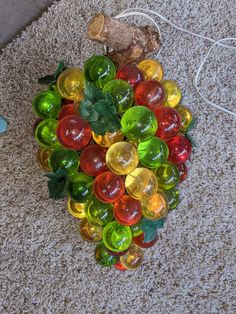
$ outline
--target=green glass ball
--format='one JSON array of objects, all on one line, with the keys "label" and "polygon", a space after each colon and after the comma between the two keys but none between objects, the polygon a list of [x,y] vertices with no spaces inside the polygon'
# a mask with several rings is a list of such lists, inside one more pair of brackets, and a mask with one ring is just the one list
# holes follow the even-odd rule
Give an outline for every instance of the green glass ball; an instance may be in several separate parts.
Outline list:
[{"label": "green glass ball", "polygon": [[61,108],[61,99],[57,92],[48,90],[50,91],[44,91],[39,93],[34,97],[33,102],[33,109],[35,113],[38,117],[42,119],[46,119],[50,118],[52,119],[56,119],[58,115]]},{"label": "green glass ball", "polygon": [[109,267],[113,265],[117,262],[117,257],[111,255],[107,252],[106,248],[103,243],[99,243],[96,248],[95,251],[95,258],[98,264],[105,267]]},{"label": "green glass ball", "polygon": [[41,146],[48,149],[55,149],[61,147],[61,145],[57,137],[56,130],[58,125],[58,121],[53,119],[47,119],[42,121],[41,121],[36,128],[35,132],[35,136],[36,140],[40,146]]},{"label": "green glass ball", "polygon": [[158,187],[163,190],[166,190],[172,188],[179,183],[180,179],[179,170],[178,172],[177,166],[169,162],[166,162],[162,164],[155,170],[155,174],[157,178],[158,182]]},{"label": "green glass ball", "polygon": [[127,250],[131,244],[132,240],[132,233],[130,227],[119,224],[116,220],[112,222],[108,223],[105,227],[103,231],[103,240],[104,244],[110,251],[115,252],[119,252]]},{"label": "green glass ball", "polygon": [[164,141],[157,137],[151,137],[150,139],[144,142],[139,143],[138,147],[137,149],[140,163],[144,166],[150,168],[156,168],[166,161],[168,157],[169,152],[167,144]]},{"label": "green glass ball", "polygon": [[51,153],[49,160],[49,165],[50,169],[54,172],[56,172],[59,168],[65,171],[68,175],[73,175],[71,174],[75,173],[79,166],[79,155],[77,151],[62,148],[58,148]]},{"label": "green glass ball", "polygon": [[122,132],[128,139],[133,140],[138,142],[145,141],[152,137],[156,132],[158,123],[154,114],[149,108],[142,106],[135,106],[133,107],[128,109],[123,115],[121,120]]},{"label": "green glass ball", "polygon": [[118,79],[117,79],[110,81],[105,85],[103,89],[103,93],[109,93],[112,97],[116,107],[118,113],[120,114],[124,112],[133,105],[134,99],[134,92],[132,86],[126,81]]},{"label": "green glass ball", "polygon": [[139,235],[143,233],[143,230],[141,228],[142,224],[141,223],[141,219],[137,224],[130,226],[130,228],[132,232],[133,237],[139,236]]},{"label": "green glass ball", "polygon": [[113,205],[108,203],[103,203],[98,200],[95,198],[94,197],[86,209],[86,214],[88,219],[93,222],[103,226],[112,221],[114,216],[113,215]]},{"label": "green glass ball", "polygon": [[71,199],[76,202],[81,203],[86,203],[91,200],[92,196],[92,190],[93,178],[82,173],[78,173],[78,174],[73,175],[68,185],[68,194]]},{"label": "green glass ball", "polygon": [[174,187],[170,189],[164,191],[166,197],[169,205],[169,209],[172,210],[176,208],[177,208],[177,207],[179,203],[179,192],[176,187]]},{"label": "green glass ball", "polygon": [[85,63],[84,66],[84,72],[85,78],[88,82],[92,83],[98,88],[102,89],[106,83],[114,79],[116,75],[116,68],[112,61],[108,58],[105,56],[98,55],[90,57]]}]

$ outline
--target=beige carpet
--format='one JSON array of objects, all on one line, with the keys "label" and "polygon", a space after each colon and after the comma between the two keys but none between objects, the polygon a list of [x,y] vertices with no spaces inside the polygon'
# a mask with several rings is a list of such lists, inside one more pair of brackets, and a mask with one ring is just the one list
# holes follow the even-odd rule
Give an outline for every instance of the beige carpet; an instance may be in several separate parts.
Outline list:
[{"label": "beige carpet", "polygon": [[[189,164],[189,177],[181,186],[181,203],[178,210],[171,213],[157,245],[145,252],[145,262],[142,268],[135,272],[119,272],[113,269],[103,269],[96,265],[93,256],[95,247],[82,241],[78,233],[78,221],[73,219],[65,210],[65,202],[48,200],[46,178],[35,162],[36,145],[32,134],[33,114],[31,108],[32,96],[42,88],[37,83],[37,78],[53,71],[58,60],[63,58],[71,65],[81,66],[88,56],[102,51],[100,46],[89,41],[86,36],[86,25],[95,12],[104,11],[113,15],[130,6],[143,6],[158,11],[179,25],[217,39],[226,36],[235,36],[235,1],[208,0],[196,1],[186,0],[166,1],[132,0],[128,2],[123,0],[94,1],[63,0],[53,6],[6,48],[0,58],[0,112],[9,120],[10,130],[7,135],[0,137],[1,223],[0,229],[1,235],[0,312],[5,313],[197,313],[235,313],[236,305],[233,301],[235,272],[235,244],[233,238],[235,219],[234,205],[235,197],[234,147],[233,118],[212,108],[199,98],[193,86],[193,80],[198,66],[210,44],[206,41],[183,34],[160,22],[164,37],[164,46],[160,57],[165,69],[165,77],[177,79],[183,91],[183,104],[189,105],[198,119],[198,124],[192,136],[198,145]],[[232,109],[235,104],[235,54],[216,47],[201,76],[201,90],[214,101],[224,104]]]}]

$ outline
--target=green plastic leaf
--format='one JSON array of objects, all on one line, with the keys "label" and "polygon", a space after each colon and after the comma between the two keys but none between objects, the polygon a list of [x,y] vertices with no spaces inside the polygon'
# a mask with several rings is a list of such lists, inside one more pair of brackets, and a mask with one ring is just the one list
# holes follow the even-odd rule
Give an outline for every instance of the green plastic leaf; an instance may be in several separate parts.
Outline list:
[{"label": "green plastic leaf", "polygon": [[195,127],[197,122],[197,118],[193,117],[191,121],[186,130],[186,134],[187,133]]},{"label": "green plastic leaf", "polygon": [[54,79],[56,80],[60,73],[66,69],[66,67],[63,60],[59,61],[59,62],[57,66],[56,70],[54,74]]},{"label": "green plastic leaf", "polygon": [[91,102],[91,101],[87,99],[85,100],[84,100],[80,103],[79,112],[82,118],[90,122],[97,121],[99,114],[95,111],[94,107]]},{"label": "green plastic leaf", "polygon": [[95,122],[91,122],[90,124],[93,131],[98,135],[103,135],[107,132],[105,131],[108,131],[107,125],[102,121],[93,121]]},{"label": "green plastic leaf", "polygon": [[101,90],[100,90],[92,85],[89,84],[85,87],[84,92],[85,99],[89,99],[92,103],[98,102],[97,101],[104,98],[104,96]]},{"label": "green plastic leaf", "polygon": [[46,75],[46,76],[39,78],[38,81],[39,84],[47,85],[52,83],[56,81],[55,80],[54,75]]},{"label": "green plastic leaf", "polygon": [[57,78],[62,71],[66,69],[66,67],[64,63],[64,61],[59,61],[59,62],[56,69],[55,73],[51,75],[47,75],[38,79],[38,83],[41,84],[46,85],[56,82]]},{"label": "green plastic leaf", "polygon": [[110,103],[108,102],[110,101],[103,99],[105,100],[100,100],[95,103],[94,106],[94,110],[99,114],[99,118],[95,121],[90,124],[92,128],[95,133],[100,135],[104,135],[106,131],[113,132],[121,127],[119,118],[118,117],[116,113],[116,109],[114,105]]},{"label": "green plastic leaf", "polygon": [[192,146],[193,147],[197,147],[197,145],[193,139],[192,136],[188,135],[190,134],[188,133],[185,134],[186,137],[190,142]]},{"label": "green plastic leaf", "polygon": [[80,104],[79,112],[82,117],[89,122],[92,129],[96,134],[100,135],[104,135],[107,131],[114,132],[121,127],[119,118],[117,114],[116,108],[113,100],[110,94],[103,94],[102,91],[88,83],[84,90],[84,94],[85,98]]},{"label": "green plastic leaf", "polygon": [[65,171],[61,169],[59,169],[54,173],[50,173],[45,175],[49,178],[48,184],[49,196],[49,198],[58,199],[62,198],[65,196],[66,196],[68,188],[69,178]]},{"label": "green plastic leaf", "polygon": [[141,222],[141,228],[143,231],[145,236],[144,239],[144,243],[150,242],[151,241],[155,239],[157,233],[157,229],[163,228],[165,220],[164,218],[157,220],[151,220],[144,218],[143,218]]}]

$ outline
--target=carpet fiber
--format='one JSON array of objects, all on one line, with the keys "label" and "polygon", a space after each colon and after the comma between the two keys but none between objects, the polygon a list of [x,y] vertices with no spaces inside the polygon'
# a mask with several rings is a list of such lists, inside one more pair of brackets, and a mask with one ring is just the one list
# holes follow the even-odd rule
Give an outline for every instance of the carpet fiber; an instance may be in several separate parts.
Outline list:
[{"label": "carpet fiber", "polygon": [[[116,0],[100,1],[90,0],[82,2],[75,0],[63,0],[55,4],[15,40],[7,46],[0,57],[0,113],[8,119],[10,126],[9,132],[0,138],[1,220],[0,313],[7,313],[206,313],[236,313],[233,302],[235,245],[233,239],[235,221],[234,204],[235,185],[233,147],[235,139],[233,118],[207,105],[197,94],[193,85],[194,75],[210,43],[175,30],[164,23],[160,22],[165,42],[159,58],[165,68],[165,78],[177,79],[183,91],[183,103],[189,106],[198,119],[198,124],[192,134],[197,146],[189,163],[189,177],[181,186],[181,202],[179,208],[169,214],[166,226],[162,231],[158,245],[145,251],[145,261],[142,268],[134,272],[119,272],[114,269],[104,269],[96,265],[93,257],[94,245],[85,243],[78,234],[78,221],[67,214],[65,202],[48,200],[47,180],[35,161],[37,146],[32,135],[32,125],[35,119],[31,107],[32,96],[42,88],[37,83],[37,78],[53,72],[58,60],[64,59],[69,65],[81,66],[90,55],[102,52],[102,47],[89,41],[86,36],[86,25],[96,11],[104,11],[113,15],[128,7],[138,6],[157,10],[178,25],[216,39],[235,35],[235,0],[223,1],[219,0],[133,1]],[[212,100],[232,109],[235,102],[235,54],[218,47],[213,52],[201,75],[201,91]],[[131,22],[145,25],[148,21],[131,18]]]}]

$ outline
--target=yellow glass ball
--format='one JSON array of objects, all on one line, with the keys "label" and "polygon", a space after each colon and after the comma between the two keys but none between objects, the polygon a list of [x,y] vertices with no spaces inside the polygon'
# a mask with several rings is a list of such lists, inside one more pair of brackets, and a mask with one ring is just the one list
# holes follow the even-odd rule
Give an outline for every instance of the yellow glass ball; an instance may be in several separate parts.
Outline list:
[{"label": "yellow glass ball", "polygon": [[134,270],[141,266],[143,262],[143,252],[139,246],[134,244],[131,244],[126,254],[120,257],[120,261],[121,265],[130,270]]},{"label": "yellow glass ball", "polygon": [[191,122],[193,117],[192,118],[192,114],[190,110],[186,107],[182,105],[178,105],[175,109],[178,111],[182,119],[180,131],[184,132],[188,127]]},{"label": "yellow glass ball", "polygon": [[106,132],[105,135],[98,135],[93,132],[92,131],[92,136],[95,142],[101,146],[104,147],[108,148],[113,144],[115,143],[123,140],[124,136],[121,131],[117,130],[119,131],[111,132]]},{"label": "yellow glass ball", "polygon": [[88,242],[97,242],[102,240],[102,237],[103,229],[101,225],[95,224],[91,222],[86,218],[84,218],[81,222],[80,224],[79,231],[83,239]]},{"label": "yellow glass ball", "polygon": [[163,192],[159,191],[157,191],[152,197],[146,200],[141,201],[143,216],[151,220],[161,219],[167,215],[169,209],[168,202]]},{"label": "yellow glass ball", "polygon": [[49,167],[48,161],[51,153],[53,151],[45,148],[40,147],[38,150],[36,155],[36,159],[41,168],[46,171],[49,172],[51,171]]},{"label": "yellow glass ball", "polygon": [[152,59],[145,59],[138,63],[137,67],[141,70],[144,75],[145,80],[152,80],[161,81],[164,73],[162,65],[157,61]]},{"label": "yellow glass ball", "polygon": [[68,204],[67,208],[69,212],[73,217],[81,219],[86,217],[85,208],[86,210],[86,203],[79,203],[75,202],[69,198],[68,200]]},{"label": "yellow glass ball", "polygon": [[137,168],[129,174],[127,176],[125,182],[125,186],[127,191],[130,196],[136,199],[141,200],[147,199],[151,197],[157,191],[158,187],[158,182],[156,177],[152,171],[146,168],[138,167],[140,168]]},{"label": "yellow glass ball", "polygon": [[165,93],[165,105],[170,107],[174,107],[178,105],[181,99],[182,95],[181,91],[176,81],[172,80],[164,80],[160,83],[163,85]]},{"label": "yellow glass ball", "polygon": [[133,171],[138,165],[139,163],[139,159],[136,147],[132,144],[127,142],[118,142],[111,145],[106,154],[106,161],[107,165],[111,171],[117,174],[122,175],[126,175]]},{"label": "yellow glass ball", "polygon": [[57,87],[58,91],[62,97],[67,99],[70,100],[74,100],[78,101],[82,99],[83,97],[84,80],[84,76],[83,72],[79,69],[71,68],[67,68],[69,69],[64,70],[59,76],[57,80]]}]

